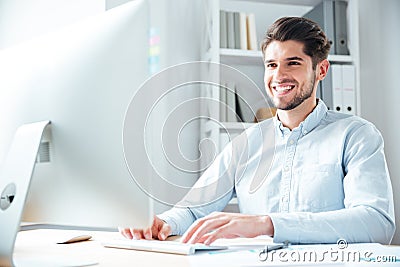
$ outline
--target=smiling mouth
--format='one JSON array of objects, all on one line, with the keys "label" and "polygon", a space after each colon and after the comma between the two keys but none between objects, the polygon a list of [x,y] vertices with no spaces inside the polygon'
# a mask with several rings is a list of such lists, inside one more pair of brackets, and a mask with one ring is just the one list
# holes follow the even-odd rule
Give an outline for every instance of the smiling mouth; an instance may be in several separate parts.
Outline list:
[{"label": "smiling mouth", "polygon": [[294,88],[296,86],[292,84],[275,84],[277,85],[273,85],[271,88],[275,91],[279,93],[283,93],[288,92]]}]

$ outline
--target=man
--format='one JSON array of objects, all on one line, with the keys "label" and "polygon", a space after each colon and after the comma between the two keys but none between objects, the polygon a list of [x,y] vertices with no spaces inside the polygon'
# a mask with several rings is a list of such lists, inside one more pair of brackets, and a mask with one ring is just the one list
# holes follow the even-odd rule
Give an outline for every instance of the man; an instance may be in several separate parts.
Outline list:
[{"label": "man", "polygon": [[[120,229],[121,233],[128,238],[156,238],[163,240],[170,234],[183,234],[182,242],[210,244],[218,238],[253,237],[260,235],[273,236],[274,242],[309,243],[334,243],[342,237],[349,242],[371,242],[390,243],[395,229],[392,189],[383,150],[383,139],[374,125],[358,117],[329,111],[324,103],[316,98],[317,85],[326,76],[329,66],[327,58],[330,45],[325,35],[318,25],[308,19],[296,17],[286,17],[277,20],[269,29],[262,44],[265,72],[264,80],[267,92],[277,109],[276,116],[251,128],[226,147],[195,185],[199,187],[218,177],[213,193],[219,196],[203,205],[196,205],[196,196],[190,192],[180,204],[187,208],[173,208],[154,218],[153,226],[148,229]],[[218,212],[222,210],[235,193],[237,196],[241,214]],[[276,138],[271,144],[271,138],[264,138],[272,135]]]}]

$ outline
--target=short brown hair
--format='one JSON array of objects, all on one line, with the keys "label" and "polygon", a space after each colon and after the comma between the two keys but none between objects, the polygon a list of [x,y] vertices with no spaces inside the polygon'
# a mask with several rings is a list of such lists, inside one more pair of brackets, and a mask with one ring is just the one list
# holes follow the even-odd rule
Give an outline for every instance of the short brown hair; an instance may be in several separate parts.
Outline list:
[{"label": "short brown hair", "polygon": [[304,44],[304,53],[312,58],[313,68],[315,68],[317,64],[328,57],[329,52],[331,45],[326,35],[317,23],[309,19],[301,17],[282,17],[274,22],[269,28],[261,45],[261,49],[264,55],[267,46],[273,41],[282,41],[280,42],[291,40],[298,41]]}]

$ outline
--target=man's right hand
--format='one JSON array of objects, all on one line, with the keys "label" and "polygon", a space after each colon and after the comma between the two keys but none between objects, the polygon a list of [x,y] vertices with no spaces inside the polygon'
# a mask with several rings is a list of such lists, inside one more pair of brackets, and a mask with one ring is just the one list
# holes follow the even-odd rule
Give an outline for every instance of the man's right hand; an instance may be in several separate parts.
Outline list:
[{"label": "man's right hand", "polygon": [[171,228],[167,223],[156,216],[154,216],[154,218],[152,226],[146,229],[123,228],[119,228],[119,232],[125,237],[129,239],[147,239],[149,240],[155,238],[153,239],[165,240],[171,233]]}]

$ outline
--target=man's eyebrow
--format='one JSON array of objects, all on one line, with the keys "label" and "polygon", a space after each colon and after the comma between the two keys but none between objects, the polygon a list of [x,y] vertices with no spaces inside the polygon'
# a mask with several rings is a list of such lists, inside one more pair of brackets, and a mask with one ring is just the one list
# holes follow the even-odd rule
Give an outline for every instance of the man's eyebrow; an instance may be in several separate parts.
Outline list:
[{"label": "man's eyebrow", "polygon": [[[300,61],[304,61],[304,59],[300,57],[296,56],[291,57],[287,58],[286,57],[285,61],[291,61],[295,60]],[[263,62],[267,64],[270,63],[275,62],[278,60],[272,59],[267,59]]]},{"label": "man's eyebrow", "polygon": [[274,62],[277,60],[271,59],[266,59],[265,58],[264,63],[269,63]]},{"label": "man's eyebrow", "polygon": [[300,61],[304,61],[304,59],[300,57],[294,56],[295,57],[291,57],[284,59],[287,61],[297,60]]}]

